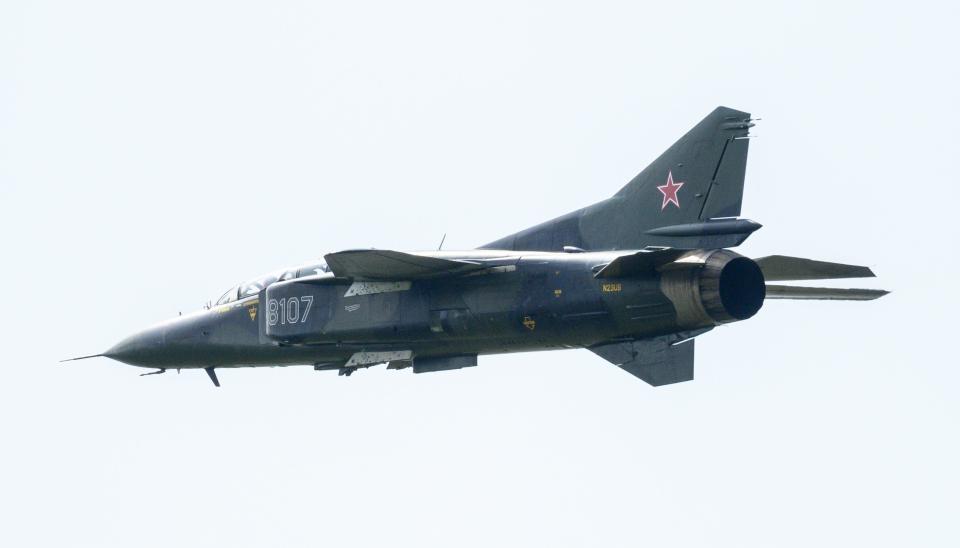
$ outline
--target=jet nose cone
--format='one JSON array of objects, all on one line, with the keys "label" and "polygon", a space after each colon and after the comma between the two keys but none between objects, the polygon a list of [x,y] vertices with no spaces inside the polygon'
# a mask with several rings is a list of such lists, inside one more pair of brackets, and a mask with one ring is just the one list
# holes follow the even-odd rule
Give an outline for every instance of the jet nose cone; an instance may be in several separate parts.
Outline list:
[{"label": "jet nose cone", "polygon": [[161,360],[163,340],[163,333],[161,329],[153,328],[132,335],[124,339],[105,352],[104,356],[130,365],[147,366],[157,365]]}]

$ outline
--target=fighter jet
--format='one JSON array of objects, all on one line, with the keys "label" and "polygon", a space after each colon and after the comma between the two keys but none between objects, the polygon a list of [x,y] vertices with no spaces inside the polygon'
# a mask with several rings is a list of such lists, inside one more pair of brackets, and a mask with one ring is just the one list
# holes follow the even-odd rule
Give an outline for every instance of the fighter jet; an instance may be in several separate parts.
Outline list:
[{"label": "fighter jet", "polygon": [[169,369],[203,369],[218,387],[217,368],[304,365],[345,375],[380,364],[421,374],[477,366],[479,356],[499,353],[584,348],[655,387],[694,379],[694,340],[715,327],[752,318],[768,299],[873,300],[887,293],[881,290],[804,287],[770,282],[874,277],[870,268],[776,255],[752,259],[732,251],[762,225],[740,216],[752,117],[749,113],[719,106],[615,194],[592,205],[467,251],[408,251],[361,249],[332,252],[313,262],[287,268],[233,286],[205,309],[172,319],[129,336],[105,352],[77,359],[101,356],[162,373]]}]

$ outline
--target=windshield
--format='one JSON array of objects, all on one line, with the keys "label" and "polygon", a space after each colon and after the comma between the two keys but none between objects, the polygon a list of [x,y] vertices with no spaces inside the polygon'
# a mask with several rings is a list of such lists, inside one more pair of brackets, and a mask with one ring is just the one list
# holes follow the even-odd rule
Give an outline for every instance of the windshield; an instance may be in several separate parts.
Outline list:
[{"label": "windshield", "polygon": [[222,295],[216,302],[217,305],[227,304],[227,303],[235,301],[237,297],[239,287],[235,286],[229,290]]},{"label": "windshield", "polygon": [[240,299],[259,294],[259,292],[278,280],[279,275],[275,274],[271,274],[245,283],[239,286],[239,297]]},{"label": "windshield", "polygon": [[312,263],[307,263],[262,276],[233,287],[222,295],[215,303],[220,305],[257,295],[270,285],[278,281],[284,281],[308,276],[321,275],[331,272],[325,261],[320,260]]}]

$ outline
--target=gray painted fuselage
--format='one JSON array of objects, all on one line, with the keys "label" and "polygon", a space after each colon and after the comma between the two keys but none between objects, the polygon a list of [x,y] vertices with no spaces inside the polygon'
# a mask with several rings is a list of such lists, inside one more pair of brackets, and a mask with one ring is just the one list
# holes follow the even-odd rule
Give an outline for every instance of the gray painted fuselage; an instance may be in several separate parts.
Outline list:
[{"label": "gray painted fuselage", "polygon": [[[680,329],[673,304],[660,290],[658,275],[626,278],[595,278],[596,270],[626,252],[582,253],[505,252],[483,251],[422,253],[450,259],[479,260],[492,266],[491,271],[448,279],[412,281],[407,289],[372,294],[345,296],[352,283],[348,280],[307,278],[276,282],[256,295],[170,320],[126,338],[104,354],[132,365],[161,368],[190,368],[319,364],[343,364],[357,351],[410,350],[418,357],[495,353],[585,347],[604,341],[655,336]],[[302,305],[294,322],[286,309],[282,324],[268,309],[267,291],[281,299],[312,300],[309,312]],[[266,336],[270,319],[284,336]]]}]

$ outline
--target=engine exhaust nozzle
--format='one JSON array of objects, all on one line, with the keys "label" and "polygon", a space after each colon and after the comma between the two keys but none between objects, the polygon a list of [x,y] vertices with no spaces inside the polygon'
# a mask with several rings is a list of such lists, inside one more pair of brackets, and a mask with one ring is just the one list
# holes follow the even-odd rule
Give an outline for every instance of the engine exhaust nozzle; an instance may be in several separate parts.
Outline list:
[{"label": "engine exhaust nozzle", "polygon": [[660,267],[661,274],[660,283],[661,291],[671,300],[677,313],[678,324],[683,327],[701,327],[717,325],[748,319],[757,313],[763,305],[766,292],[764,277],[758,265],[752,260],[726,249],[694,251],[675,261]]}]

